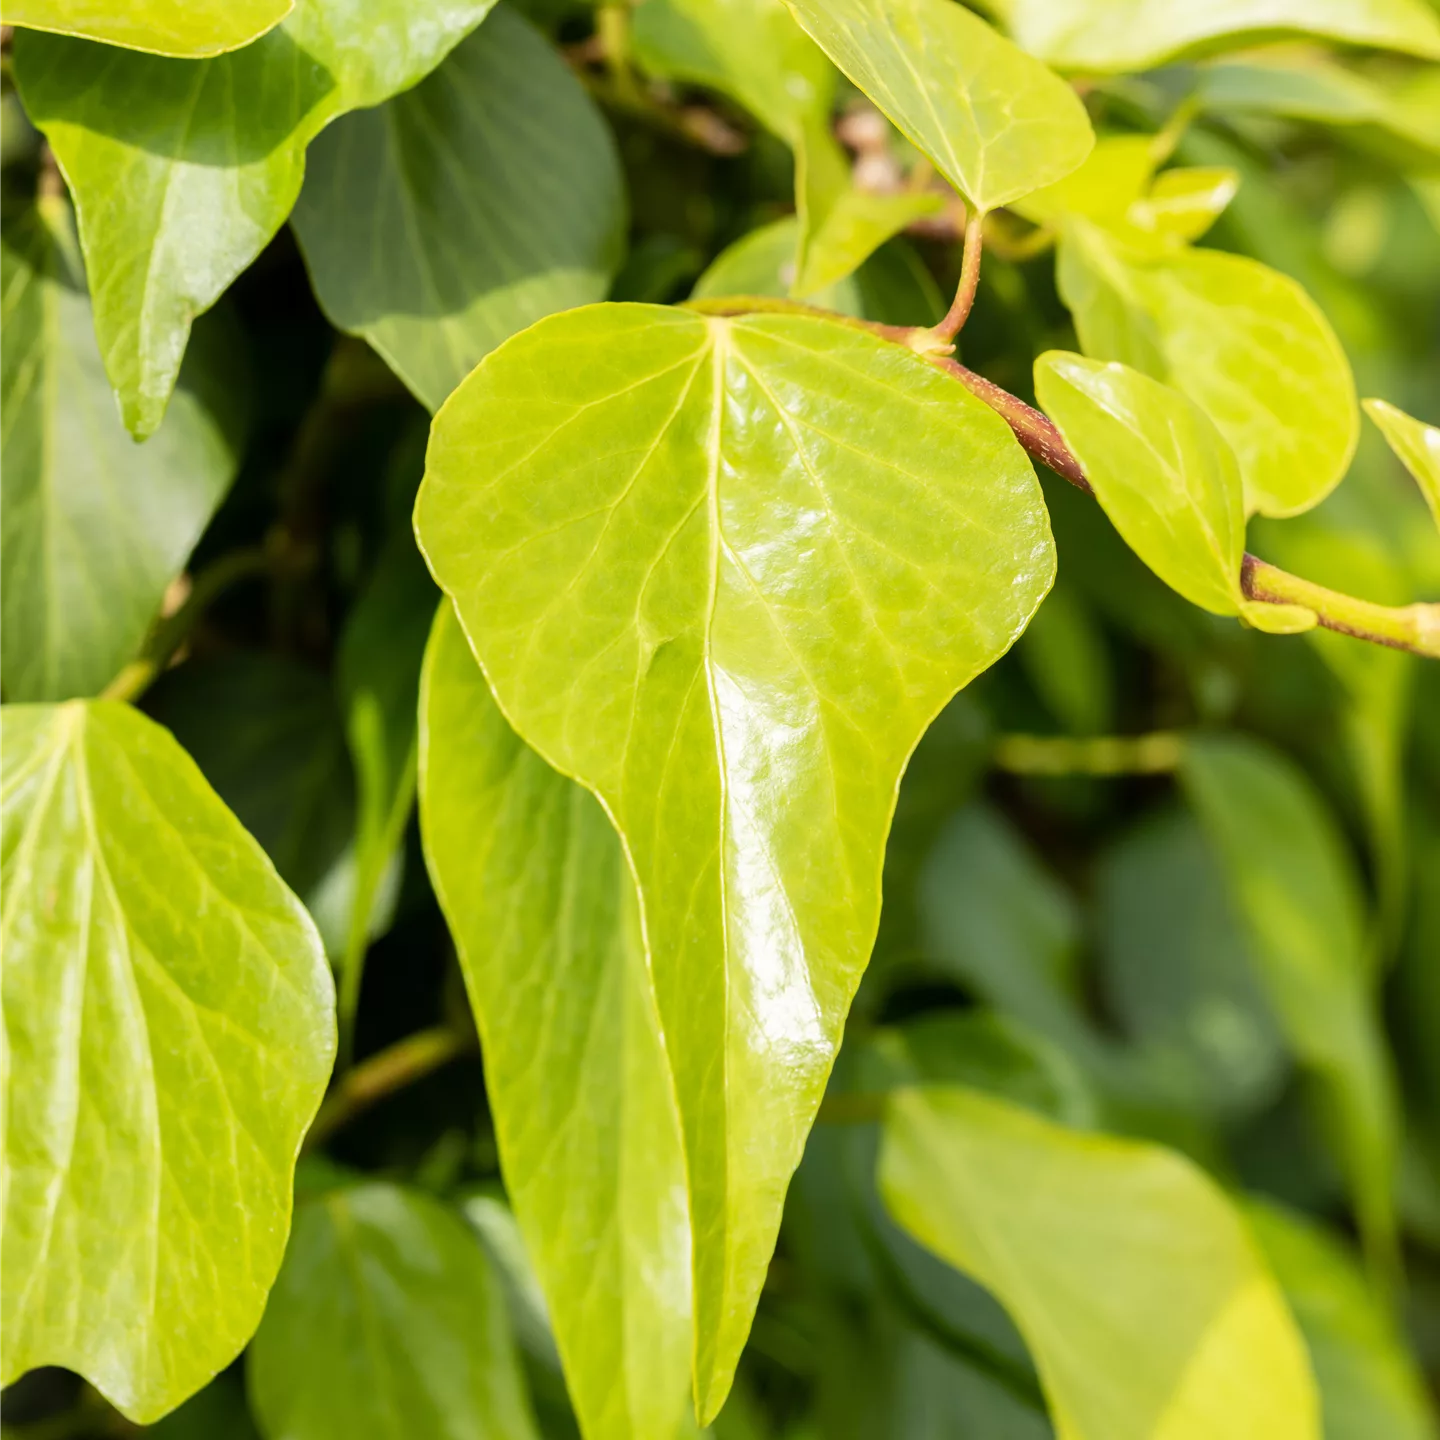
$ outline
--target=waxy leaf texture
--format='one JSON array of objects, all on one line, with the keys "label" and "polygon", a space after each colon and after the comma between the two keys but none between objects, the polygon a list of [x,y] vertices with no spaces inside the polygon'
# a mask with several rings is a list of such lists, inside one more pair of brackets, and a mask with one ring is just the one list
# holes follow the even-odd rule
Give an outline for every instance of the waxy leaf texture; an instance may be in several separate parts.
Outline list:
[{"label": "waxy leaf texture", "polygon": [[304,909],[168,732],[129,707],[106,701],[6,708],[0,714],[5,763],[3,786],[4,1103],[3,1384],[39,1364],[78,1370],[132,1420],[151,1422],[187,1398],[237,1355],[255,1329],[285,1249],[296,1151],[324,1091],[334,1054],[333,988],[318,934]]},{"label": "waxy leaf texture", "polygon": [[1005,423],[910,351],[833,320],[783,314],[733,320],[650,306],[608,304],[544,320],[488,357],[437,415],[416,513],[417,537],[511,723],[553,766],[595,791],[621,833],[640,892],[644,932],[686,1140],[695,1253],[696,1397],[703,1424],[724,1400],[769,1261],[786,1186],[802,1152],[878,922],[880,865],[900,774],[923,730],[955,692],[1007,650],[1053,580],[1053,548],[1036,478]]}]

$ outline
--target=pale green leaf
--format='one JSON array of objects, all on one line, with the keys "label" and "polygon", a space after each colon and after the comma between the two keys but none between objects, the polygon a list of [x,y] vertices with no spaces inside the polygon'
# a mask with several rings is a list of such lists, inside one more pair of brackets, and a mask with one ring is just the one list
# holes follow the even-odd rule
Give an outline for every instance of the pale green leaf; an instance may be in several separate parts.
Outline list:
[{"label": "pale green leaf", "polygon": [[805,243],[803,264],[792,293],[804,299],[831,288],[856,271],[880,246],[914,222],[944,212],[945,198],[932,191],[878,194],[851,188],[845,190],[816,222]]},{"label": "pale green leaf", "polygon": [[695,1242],[696,1396],[703,1424],[722,1403],[769,1261],[781,1206],[876,932],[883,845],[904,763],[924,729],[957,690],[1007,650],[1053,579],[1053,548],[1035,477],[1004,421],[907,350],[840,322],[787,313],[732,319],[648,306],[610,304],[544,320],[485,359],[437,417],[416,514],[417,534],[510,720],[554,766],[597,792],[622,834],[639,884],[648,948],[686,1136]]},{"label": "pale green leaf", "polygon": [[243,423],[243,369],[237,377],[228,330],[207,327],[185,372],[170,420],[149,446],[137,448],[120,422],[95,342],[91,310],[67,208],[53,202],[40,209],[6,210],[0,241],[0,323],[5,331],[0,383],[0,475],[0,573],[4,696],[13,701],[58,700],[97,694],[136,653],[172,582],[234,478]]},{"label": "pale green leaf", "polygon": [[1147,195],[1131,205],[1126,216],[1129,225],[1140,232],[1192,242],[1203,235],[1225,209],[1238,191],[1240,179],[1236,170],[1222,166],[1197,166],[1169,169],[1156,177]]},{"label": "pale green leaf", "polygon": [[1344,1243],[1312,1221],[1270,1203],[1252,1202],[1246,1208],[1247,1221],[1282,1289],[1307,1344],[1320,1393],[1326,1440],[1432,1440],[1440,1433],[1423,1378],[1390,1312],[1372,1289]]},{"label": "pale green leaf", "polygon": [[485,353],[541,316],[603,298],[619,261],[625,229],[625,200],[616,152],[603,118],[551,46],[520,16],[503,9],[452,52],[425,81],[382,106],[343,117],[314,143],[293,221],[321,305],[336,326],[364,336],[428,408],[435,410]]},{"label": "pale green leaf", "polygon": [[248,1385],[260,1428],[269,1440],[406,1440],[418,1436],[484,1437],[488,1440],[536,1440],[537,1433],[513,1346],[501,1285],[476,1238],[457,1214],[430,1196],[383,1182],[332,1191],[299,1204],[285,1261],[248,1358]]},{"label": "pale green leaf", "polygon": [[1098,72],[1121,72],[1146,69],[1196,49],[1238,48],[1277,34],[1298,34],[1440,59],[1440,20],[1424,0],[1205,0],[1204,4],[1179,3],[1175,0],[1005,0],[1002,7],[1012,34],[1026,50],[1063,69]]},{"label": "pale green leaf", "polygon": [[280,22],[291,10],[296,0],[129,0],[121,5],[100,0],[5,0],[4,23],[167,56],[194,58],[211,56],[247,45]]},{"label": "pale green leaf", "polygon": [[1314,506],[1334,488],[1348,467],[1358,436],[1358,411],[1349,364],[1332,329],[1314,302],[1295,281],[1247,257],[1185,248],[1162,253],[1134,248],[1117,236],[1079,218],[1069,220],[1062,239],[1058,275],[1062,296],[1073,313],[1083,350],[1094,359],[1120,361],[1176,388],[1204,409],[1235,452],[1243,478],[1247,511],[1289,516]]},{"label": "pale green leaf", "polygon": [[1081,166],[1057,182],[1011,202],[1009,208],[1036,224],[1052,223],[1068,215],[1078,215],[1101,222],[1122,221],[1131,206],[1143,197],[1159,162],[1153,137],[1140,135],[1102,136]]},{"label": "pale green leaf", "polygon": [[169,734],[133,709],[109,702],[6,707],[3,714],[3,955],[5,1126],[3,1384],[38,1364],[77,1369],[133,1420],[152,1421],[196,1391],[239,1352],[258,1322],[285,1245],[295,1152],[323,1094],[334,1053],[333,991],[319,938],[299,902]]},{"label": "pale green leaf", "polygon": [[437,618],[426,660],[422,702],[421,815],[427,862],[456,944],[482,1038],[488,1091],[506,1184],[544,1289],[575,1405],[589,1440],[671,1440],[686,1405],[690,1360],[690,1253],[684,1157],[631,879],[618,838],[594,796],[553,770],[518,738],[497,708],[449,604]]},{"label": "pale green leaf", "polygon": [[1366,412],[1383,433],[1387,441],[1417,482],[1438,525],[1440,525],[1440,428],[1415,419],[1384,400],[1370,399],[1364,402]]},{"label": "pale green leaf", "polygon": [[1188,794],[1219,855],[1232,894],[1247,929],[1255,966],[1295,1057],[1317,1078],[1366,1238],[1377,1258],[1384,1260],[1393,1242],[1393,1185],[1398,1126],[1395,1091],[1367,963],[1363,905],[1358,879],[1338,828],[1308,779],[1290,760],[1256,741],[1236,736],[1211,736],[1187,741],[1181,775]]},{"label": "pale green leaf", "polygon": [[1237,615],[1241,604],[1240,571],[1245,535],[1241,477],[1233,452],[1204,412],[1183,394],[1124,365],[1099,362],[1052,350],[1035,361],[1036,396],[1080,461],[1100,503],[1123,538],[1156,574],[1192,603],[1219,615]]},{"label": "pale green leaf", "polygon": [[1188,1161],[1159,1147],[1069,1131],[1016,1106],[968,1090],[932,1088],[897,1092],[890,1102],[880,1163],[881,1192],[898,1222],[942,1258],[987,1286],[1003,1302],[1030,1345],[1060,1435],[1071,1440],[1320,1440],[1314,1384],[1295,1324],[1236,1211],[1212,1182]]},{"label": "pale green leaf", "polygon": [[976,208],[986,212],[1059,180],[1080,165],[1092,147],[1093,136],[1084,107],[1070,87],[967,10],[949,0],[787,0],[799,20],[830,57]]},{"label": "pale green leaf", "polygon": [[92,292],[100,350],[128,429],[142,439],[160,424],[178,373],[192,320],[209,308],[272,239],[300,195],[307,145],[332,119],[349,110],[377,105],[423,78],[486,15],[494,0],[300,0],[286,21],[251,46],[214,59],[189,61],[121,52],[84,41],[27,33],[16,36],[13,68],[28,115],[46,135],[74,199]]}]

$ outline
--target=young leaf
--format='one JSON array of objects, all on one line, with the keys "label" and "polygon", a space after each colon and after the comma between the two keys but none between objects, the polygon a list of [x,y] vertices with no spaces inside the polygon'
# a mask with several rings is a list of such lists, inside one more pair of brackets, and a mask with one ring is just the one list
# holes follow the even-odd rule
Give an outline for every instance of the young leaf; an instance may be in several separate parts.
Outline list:
[{"label": "young leaf", "polygon": [[819,217],[815,217],[804,247],[803,263],[792,293],[799,298],[809,298],[836,285],[855,272],[879,247],[915,221],[941,213],[945,208],[945,198],[934,192],[903,192],[895,194],[876,194],[847,187]]},{"label": "young leaf", "polygon": [[62,1365],[82,1373],[132,1420],[148,1423],[171,1409],[232,1360],[254,1330],[281,1259],[290,1214],[292,1171],[300,1139],[319,1105],[334,1054],[333,992],[319,937],[299,902],[169,734],[129,707],[104,701],[7,708],[0,712],[4,746],[3,823],[5,1094],[3,1384],[36,1365]]},{"label": "young leaf", "polygon": [[1008,207],[1035,224],[1053,223],[1069,215],[1077,215],[1103,223],[1121,222],[1132,205],[1142,198],[1159,163],[1153,136],[1122,135],[1100,137],[1084,163],[1060,180],[1012,202]]},{"label": "young leaf", "polygon": [[1247,738],[1215,736],[1189,740],[1181,773],[1188,794],[1219,855],[1232,893],[1249,932],[1254,962],[1285,1034],[1298,1058],[1320,1081],[1365,1236],[1377,1258],[1386,1258],[1394,1239],[1392,1197],[1398,1126],[1394,1085],[1370,985],[1359,883],[1338,829],[1308,779],[1284,757]]},{"label": "young leaf", "polygon": [[545,1290],[573,1401],[587,1440],[671,1440],[687,1407],[691,1345],[691,1256],[681,1135],[641,937],[635,890],[619,840],[595,797],[548,766],[518,738],[498,709],[449,604],[438,615],[426,659],[422,700],[421,814],[428,866],[452,930],[482,1038],[489,1098],[508,1190]]},{"label": "young leaf", "polygon": [[1383,433],[1390,446],[1416,480],[1438,525],[1440,525],[1440,428],[1415,419],[1387,402],[1379,399],[1371,399],[1364,402],[1366,412]]},{"label": "young leaf", "polygon": [[1068,221],[1060,249],[1058,276],[1062,296],[1073,313],[1084,352],[1097,360],[1118,360],[1174,387],[1202,407],[1234,450],[1243,477],[1247,511],[1279,516],[1296,514],[1318,504],[1344,476],[1358,439],[1358,411],[1349,364],[1336,336],[1314,302],[1293,280],[1247,257],[1185,248],[1163,252],[1138,249],[1081,218]]},{"label": "young leaf", "polygon": [[1435,1440],[1440,1431],[1424,1380],[1391,1313],[1376,1296],[1345,1244],[1320,1226],[1272,1203],[1252,1202],[1245,1209],[1249,1226],[1282,1288],[1306,1342],[1318,1384],[1327,1440]]},{"label": "young leaf", "polygon": [[626,208],[618,162],[606,124],[570,70],[527,21],[503,8],[448,56],[423,83],[378,108],[361,110],[338,121],[310,147],[307,178],[292,220],[322,306],[336,326],[365,336],[426,406],[434,411],[485,353],[543,315],[603,298],[622,251]]},{"label": "young leaf", "polygon": [[735,320],[641,305],[607,305],[546,319],[486,358],[437,416],[416,513],[416,530],[509,719],[549,762],[597,792],[622,834],[639,884],[648,947],[686,1138],[695,1237],[696,1405],[705,1424],[722,1404],[765,1274],[784,1196],[838,1044],[843,1020],[876,934],[882,853],[901,771],[918,738],[949,697],[1007,650],[1052,581],[1054,555],[1036,479],[1004,421],[907,350],[835,321],[779,313]]},{"label": "young leaf", "polygon": [[1288,32],[1440,59],[1440,21],[1422,0],[1209,0],[1202,5],[1178,4],[1173,0],[1003,0],[1003,12],[1017,43],[1049,63],[1070,70],[1112,73],[1146,69],[1199,47],[1210,49],[1222,43],[1236,49],[1276,32]]},{"label": "young leaf", "polygon": [[933,1088],[897,1092],[890,1100],[880,1164],[880,1189],[895,1219],[921,1243],[995,1292],[1030,1344],[1060,1435],[1077,1440],[1320,1440],[1316,1395],[1303,1346],[1280,1294],[1234,1209],[1208,1178],[1181,1156],[1150,1145],[1075,1133],[1015,1106],[968,1090]]},{"label": "young leaf", "polygon": [[1126,218],[1130,227],[1140,232],[1186,242],[1200,238],[1227,207],[1238,191],[1240,180],[1237,171],[1223,166],[1198,166],[1169,169],[1156,177],[1148,193],[1129,208]]},{"label": "young leaf", "polygon": [[798,19],[833,61],[937,167],[977,210],[988,211],[1051,184],[1081,165],[1094,142],[1085,108],[1071,88],[968,11],[948,0],[787,0]]},{"label": "young leaf", "polygon": [[99,5],[93,0],[6,0],[5,23],[167,56],[193,58],[216,55],[248,44],[280,22],[291,10],[296,0],[131,0],[123,5]]},{"label": "young leaf", "polygon": [[385,1183],[372,1183],[333,1191],[299,1205],[284,1265],[249,1354],[248,1380],[251,1400],[262,1431],[271,1440],[394,1440],[417,1435],[485,1436],[487,1440],[538,1440],[512,1342],[503,1291],[478,1241],[457,1214],[429,1196]]},{"label": "young leaf", "polygon": [[[422,78],[484,17],[495,0],[381,0],[360,8],[340,0],[300,0],[287,20],[251,46],[214,59],[186,61],[117,51],[79,40],[23,32],[15,38],[14,70],[27,114],[46,136],[74,198],[95,307],[95,325],[102,356],[129,431],[142,440],[157,429],[171,395],[193,318],[208,309],[269,242],[288,215],[301,189],[307,146],[329,121],[349,110],[377,105]],[[264,103],[240,103],[236,97],[264,97]]]},{"label": "young leaf", "polygon": [[165,594],[236,475],[245,408],[226,334],[209,328],[187,366],[169,422],[148,448],[137,448],[119,421],[95,342],[90,305],[66,206],[50,201],[41,208],[7,209],[0,235],[0,319],[5,335],[0,373],[0,404],[3,408],[3,463],[0,467],[0,605],[5,696],[11,701],[61,700],[98,693],[136,653]]}]

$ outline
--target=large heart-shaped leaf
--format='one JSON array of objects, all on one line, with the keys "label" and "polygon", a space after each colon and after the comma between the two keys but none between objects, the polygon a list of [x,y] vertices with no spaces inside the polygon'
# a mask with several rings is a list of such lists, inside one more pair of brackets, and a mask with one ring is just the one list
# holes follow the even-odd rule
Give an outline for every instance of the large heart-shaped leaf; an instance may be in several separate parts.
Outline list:
[{"label": "large heart-shaped leaf", "polygon": [[459,1215],[430,1196],[381,1182],[325,1193],[299,1204],[285,1261],[249,1355],[248,1382],[255,1413],[269,1440],[400,1440],[414,1436],[481,1437],[485,1440],[536,1440],[538,1435],[515,1354],[502,1286],[479,1242]]},{"label": "large heart-shaped leaf", "polygon": [[1000,7],[1016,40],[1030,52],[1061,68],[1085,71],[1118,72],[1146,69],[1197,47],[1240,46],[1280,31],[1440,58],[1440,21],[1423,0],[1208,0],[1203,4],[1184,4],[1169,0],[1001,0]]},{"label": "large heart-shaped leaf", "polygon": [[422,821],[428,864],[452,930],[482,1037],[487,1084],[507,1187],[541,1279],[576,1410],[589,1440],[672,1440],[688,1404],[691,1314],[690,1250],[685,1167],[677,1112],[644,952],[635,889],[617,836],[594,796],[552,769],[519,739],[497,708],[449,604],[438,616],[427,656],[422,703]]},{"label": "large heart-shaped leaf", "polygon": [[1173,386],[1202,407],[1237,454],[1248,510],[1276,516],[1293,515],[1316,505],[1341,481],[1358,439],[1359,415],[1349,363],[1330,325],[1303,289],[1288,277],[1246,257],[1184,247],[1160,252],[1132,247],[1116,235],[1077,217],[1066,223],[1057,273],[1063,298],[1072,311],[1084,352],[1095,359],[1120,361]]},{"label": "large heart-shaped leaf", "polygon": [[98,0],[6,0],[5,23],[168,56],[193,58],[211,56],[246,45],[276,25],[292,10],[295,0],[137,0],[118,5]]},{"label": "large heart-shaped leaf", "polygon": [[1054,553],[1035,477],[1003,421],[909,351],[839,322],[790,314],[731,319],[642,305],[609,305],[546,319],[486,358],[437,416],[416,514],[417,534],[511,722],[549,762],[597,792],[622,834],[640,888],[645,934],[686,1136],[695,1245],[696,1393],[703,1424],[723,1401],[769,1260],[784,1193],[826,1081],[846,1012],[876,932],[882,854],[900,773],[919,736],[953,693],[1007,650],[1052,581]]},{"label": "large heart-shaped leaf", "polygon": [[1030,1345],[1060,1436],[1073,1440],[1320,1440],[1316,1393],[1300,1336],[1239,1215],[1214,1184],[1187,1160],[1158,1147],[1068,1130],[1016,1106],[971,1090],[934,1088],[899,1092],[890,1100],[880,1164],[881,1191],[896,1221],[934,1252],[986,1286],[1003,1302]]},{"label": "large heart-shaped leaf", "polygon": [[481,357],[513,333],[549,313],[602,299],[621,254],[625,224],[623,187],[613,143],[601,115],[550,45],[522,18],[503,9],[453,51],[426,81],[381,107],[359,111],[331,127],[310,149],[307,179],[292,219],[322,305],[334,323],[367,338],[428,407],[435,410]]},{"label": "large heart-shaped leaf", "polygon": [[1384,435],[1392,449],[1405,465],[1419,486],[1436,521],[1440,526],[1440,428],[1415,419],[1386,401],[1371,399],[1364,402],[1366,412]]},{"label": "large heart-shaped leaf", "polygon": [[787,0],[802,25],[837,64],[975,207],[985,212],[1056,181],[1080,165],[1094,144],[1084,106],[1070,87],[967,10],[949,0]]},{"label": "large heart-shaped leaf", "polygon": [[9,701],[63,700],[98,693],[137,651],[171,581],[180,570],[236,473],[243,418],[243,369],[237,377],[228,332],[209,328],[187,366],[169,422],[149,447],[137,448],[119,421],[95,341],[91,310],[67,209],[60,201],[6,213],[0,234],[1,318],[5,336],[0,371],[0,494],[0,584],[4,691]]},{"label": "large heart-shaped leaf", "polygon": [[129,1417],[146,1423],[174,1407],[233,1359],[256,1327],[285,1248],[295,1153],[324,1091],[334,1053],[333,990],[318,935],[301,905],[169,734],[133,709],[105,701],[5,708],[3,712],[3,992],[5,1021],[4,1384],[35,1365],[62,1365],[84,1374]]},{"label": "large heart-shaped leaf", "polygon": [[75,200],[101,352],[127,427],[140,439],[155,431],[165,411],[194,318],[210,307],[274,236],[300,194],[307,145],[331,119],[349,110],[376,105],[419,81],[485,16],[495,0],[380,0],[360,7],[346,0],[299,0],[287,20],[254,44],[211,60],[181,60],[124,52],[78,40],[32,34],[17,35],[13,66],[27,113],[46,135]]}]

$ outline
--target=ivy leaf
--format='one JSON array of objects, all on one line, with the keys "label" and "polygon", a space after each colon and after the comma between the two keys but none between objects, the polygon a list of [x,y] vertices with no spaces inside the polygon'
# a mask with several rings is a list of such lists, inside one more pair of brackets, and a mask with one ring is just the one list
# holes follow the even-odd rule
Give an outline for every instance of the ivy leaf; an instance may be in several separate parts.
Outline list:
[{"label": "ivy leaf", "polygon": [[1092,147],[1093,136],[1084,107],[1071,88],[968,11],[948,0],[788,0],[798,20],[830,57],[979,211],[988,211],[1059,180],[1080,165]]},{"label": "ivy leaf", "polygon": [[1381,431],[1391,448],[1404,464],[1419,486],[1435,520],[1440,526],[1440,428],[1415,419],[1387,402],[1379,399],[1371,399],[1364,402],[1366,412]]},{"label": "ivy leaf", "polygon": [[[377,105],[422,78],[486,15],[494,0],[381,0],[359,8],[340,0],[300,0],[285,22],[246,48],[211,60],[182,60],[117,51],[85,41],[27,33],[16,36],[13,66],[26,112],[47,137],[75,201],[102,356],[129,431],[142,440],[157,429],[173,389],[193,318],[209,308],[277,233],[300,194],[307,145],[331,120],[349,110]],[[245,96],[264,96],[265,104],[236,103]]]},{"label": "ivy leaf", "polygon": [[881,1192],[897,1222],[938,1255],[994,1291],[1029,1342],[1059,1433],[1071,1440],[1188,1440],[1320,1440],[1318,1407],[1304,1348],[1279,1292],[1235,1210],[1211,1181],[1188,1161],[1159,1147],[1070,1131],[1014,1105],[966,1089],[929,1088],[899,1091],[890,1099],[880,1163]]},{"label": "ivy leaf", "polygon": [[251,1400],[263,1433],[275,1440],[388,1440],[420,1434],[482,1436],[489,1440],[536,1440],[537,1433],[513,1346],[502,1287],[476,1238],[457,1214],[430,1196],[383,1182],[329,1192],[299,1205],[285,1262],[249,1354],[248,1379]]},{"label": "ivy leaf", "polygon": [[626,205],[615,147],[603,118],[548,42],[520,15],[503,9],[454,50],[427,80],[384,105],[344,117],[314,143],[293,221],[321,305],[336,326],[364,336],[432,412],[486,352],[545,314],[602,299],[622,253]]},{"label": "ivy leaf", "polygon": [[1040,357],[1035,366],[1036,395],[1079,459],[1100,503],[1122,537],[1156,574],[1191,603],[1218,615],[1241,615],[1258,628],[1286,633],[1315,626],[1315,615],[1301,607],[1253,603],[1244,597],[1240,581],[1245,535],[1241,477],[1234,453],[1204,411],[1180,392],[1123,365],[1052,351]]},{"label": "ivy leaf", "polygon": [[1246,737],[1216,736],[1188,740],[1181,773],[1188,796],[1219,855],[1231,891],[1249,933],[1254,962],[1290,1046],[1321,1084],[1362,1229],[1373,1255],[1383,1262],[1390,1256],[1394,1233],[1392,1198],[1398,1127],[1395,1092],[1367,964],[1362,902],[1358,878],[1337,827],[1307,778],[1283,756]]},{"label": "ivy leaf", "polygon": [[1298,514],[1320,502],[1343,478],[1358,439],[1358,411],[1349,364],[1333,330],[1305,291],[1291,279],[1247,257],[1185,248],[1159,253],[1138,249],[1081,218],[1066,223],[1057,270],[1062,296],[1073,313],[1084,353],[1096,359],[1120,361],[1172,386],[1202,406],[1235,452],[1243,478],[1247,511],[1279,516]]},{"label": "ivy leaf", "polygon": [[428,864],[453,934],[482,1037],[487,1083],[508,1191],[542,1282],[576,1410],[589,1440],[671,1440],[688,1403],[691,1313],[690,1244],[681,1135],[640,930],[635,890],[618,838],[594,796],[553,770],[521,741],[500,713],[448,603],[437,618],[426,660],[422,706],[421,814]]},{"label": "ivy leaf", "polygon": [[900,773],[919,736],[952,694],[1007,650],[1053,579],[1053,550],[1037,482],[1004,421],[904,348],[833,320],[777,313],[738,320],[642,305],[603,305],[544,320],[485,359],[437,417],[416,512],[417,535],[510,721],[550,763],[597,793],[622,834],[639,884],[648,949],[685,1131],[695,1243],[696,1397],[702,1425],[722,1404],[770,1258],[784,1192],[816,1108],[877,926],[881,861]]},{"label": "ivy leaf", "polygon": [[1388,1440],[1434,1440],[1440,1430],[1423,1379],[1389,1310],[1379,1301],[1344,1243],[1314,1222],[1272,1203],[1250,1202],[1245,1211],[1248,1224],[1281,1285],[1309,1349],[1319,1388],[1327,1440],[1362,1440],[1383,1435]]},{"label": "ivy leaf", "polygon": [[0,375],[0,404],[3,408],[3,517],[0,521],[0,580],[4,690],[9,701],[59,700],[97,694],[137,652],[169,586],[235,477],[244,422],[244,373],[237,374],[230,334],[208,327],[184,375],[172,417],[150,447],[137,448],[120,423],[95,343],[89,302],[67,206],[50,201],[41,208],[7,209],[0,236],[1,316],[5,338]]},{"label": "ivy leaf", "polygon": [[295,1153],[324,1091],[334,1053],[333,991],[319,938],[299,902],[169,734],[133,709],[106,701],[3,709],[4,1010],[6,1015],[3,1384],[38,1364],[79,1370],[133,1421],[151,1422],[197,1390],[239,1352],[258,1322],[285,1245]]},{"label": "ivy leaf", "polygon": [[1280,33],[1307,35],[1355,45],[1389,49],[1430,58],[1440,58],[1440,21],[1423,0],[1209,0],[1205,5],[1179,5],[1170,0],[1003,0],[1002,9],[1011,33],[1026,50],[1063,69],[1109,73],[1144,70],[1199,48],[1237,48]]},{"label": "ivy leaf", "polygon": [[195,58],[211,56],[249,44],[281,21],[292,9],[296,0],[139,0],[120,6],[97,5],[94,0],[7,0],[5,23],[167,56]]}]

